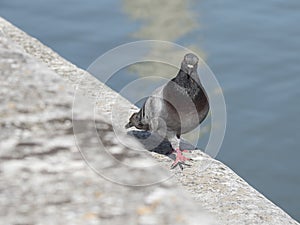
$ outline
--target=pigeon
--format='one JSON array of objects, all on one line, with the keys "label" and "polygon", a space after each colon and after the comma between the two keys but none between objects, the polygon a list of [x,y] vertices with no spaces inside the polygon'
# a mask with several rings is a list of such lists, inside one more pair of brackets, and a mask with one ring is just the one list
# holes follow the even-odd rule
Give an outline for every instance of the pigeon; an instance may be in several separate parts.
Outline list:
[{"label": "pigeon", "polygon": [[201,83],[197,70],[199,58],[190,52],[184,56],[180,69],[175,77],[162,86],[158,88],[148,97],[140,110],[132,114],[128,122],[125,126],[126,129],[133,127],[142,130],[153,132],[157,132],[163,139],[167,139],[170,143],[172,147],[172,153],[175,153],[176,157],[171,166],[172,169],[179,165],[181,169],[184,169],[182,165],[191,166],[185,162],[191,159],[186,157],[182,153],[188,150],[180,150],[180,139],[181,135],[190,132],[195,128],[207,117],[209,110],[209,103],[207,95]]}]

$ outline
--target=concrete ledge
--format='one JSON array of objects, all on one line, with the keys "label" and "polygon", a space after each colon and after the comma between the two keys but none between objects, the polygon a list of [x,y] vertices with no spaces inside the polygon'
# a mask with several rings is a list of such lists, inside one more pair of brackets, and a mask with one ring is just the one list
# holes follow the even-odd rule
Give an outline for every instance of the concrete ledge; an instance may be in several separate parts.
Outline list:
[{"label": "concrete ledge", "polygon": [[[162,166],[153,167],[151,171],[123,166],[108,157],[103,151],[99,151],[89,132],[94,125],[94,118],[80,108],[75,113],[75,121],[79,123],[79,140],[88,150],[92,161],[102,170],[112,175],[117,175],[121,180],[135,184],[139,182],[151,182],[161,176],[169,176],[170,158],[158,154],[145,151],[131,153],[130,149],[119,144],[109,123],[104,119],[111,114],[111,109],[117,97],[120,120],[126,121],[131,110],[136,109],[133,105],[83,70],[78,68],[35,39],[29,36],[0,17],[0,66],[1,70],[0,109],[0,150],[0,197],[1,201],[0,210],[1,221],[5,224],[126,224],[270,224],[298,224],[296,221],[254,189],[225,165],[199,151],[192,154],[203,159],[194,161],[192,167],[183,171],[177,170],[171,171],[172,178],[158,184],[140,188],[115,184],[100,177],[85,164],[77,150],[73,135],[71,111],[74,91],[80,82],[81,95],[91,99],[100,93],[97,103],[96,128],[103,140],[109,140],[109,151],[123,162],[137,164],[141,161],[146,165],[157,161]],[[204,161],[210,163],[210,167],[202,172],[198,170]],[[202,209],[207,210],[216,219],[212,221]],[[125,135],[123,138],[132,143],[137,141]]]}]

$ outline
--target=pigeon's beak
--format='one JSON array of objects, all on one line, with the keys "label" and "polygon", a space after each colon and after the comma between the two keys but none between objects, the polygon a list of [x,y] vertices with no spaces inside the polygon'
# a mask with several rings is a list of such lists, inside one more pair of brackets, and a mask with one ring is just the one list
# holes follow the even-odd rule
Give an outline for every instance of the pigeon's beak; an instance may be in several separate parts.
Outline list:
[{"label": "pigeon's beak", "polygon": [[191,74],[193,70],[194,66],[195,65],[189,64],[187,64],[188,70],[188,74]]},{"label": "pigeon's beak", "polygon": [[125,125],[125,129],[127,129],[133,126],[131,122],[129,122]]}]

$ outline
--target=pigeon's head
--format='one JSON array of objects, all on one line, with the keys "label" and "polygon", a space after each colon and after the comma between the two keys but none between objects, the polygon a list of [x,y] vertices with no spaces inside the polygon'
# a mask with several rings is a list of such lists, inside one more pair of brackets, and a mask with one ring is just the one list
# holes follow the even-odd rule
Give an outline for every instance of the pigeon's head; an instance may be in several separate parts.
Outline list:
[{"label": "pigeon's head", "polygon": [[141,116],[140,113],[133,113],[131,117],[130,116],[129,121],[125,126],[126,130],[127,129],[134,126],[135,127],[138,129],[147,130],[149,129],[148,125],[143,124],[141,120]]},{"label": "pigeon's head", "polygon": [[189,53],[185,55],[181,65],[181,69],[185,72],[189,74],[193,73],[192,72],[197,70],[198,61],[199,61],[198,57],[195,55],[191,53]]}]

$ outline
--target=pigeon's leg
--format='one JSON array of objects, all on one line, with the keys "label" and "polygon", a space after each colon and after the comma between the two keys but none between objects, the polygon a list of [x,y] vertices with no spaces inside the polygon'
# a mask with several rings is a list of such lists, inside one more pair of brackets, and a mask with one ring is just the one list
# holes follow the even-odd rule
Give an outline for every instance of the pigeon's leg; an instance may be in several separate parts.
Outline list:
[{"label": "pigeon's leg", "polygon": [[193,159],[189,158],[188,158],[183,155],[182,152],[189,152],[186,150],[181,151],[179,146],[180,142],[180,137],[177,137],[175,134],[175,137],[169,138],[171,144],[174,152],[176,156],[174,163],[171,165],[171,169],[172,169],[179,165],[180,168],[183,169],[182,165],[190,166],[190,165],[185,163],[186,161],[191,160]]}]

